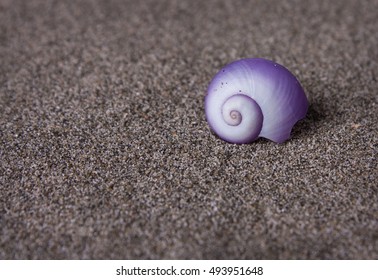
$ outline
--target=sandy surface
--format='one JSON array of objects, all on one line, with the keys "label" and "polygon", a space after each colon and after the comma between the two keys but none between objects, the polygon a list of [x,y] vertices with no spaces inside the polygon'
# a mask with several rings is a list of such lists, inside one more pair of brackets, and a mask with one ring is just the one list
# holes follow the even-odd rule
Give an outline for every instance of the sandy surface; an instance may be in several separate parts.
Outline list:
[{"label": "sandy surface", "polygon": [[[322,259],[378,259],[378,169],[377,165],[378,27],[378,1],[133,1],[0,1],[0,259]],[[281,145],[262,139],[249,145],[234,145],[223,142],[210,131],[204,115],[204,95],[212,76],[225,64],[243,57],[264,57],[282,63],[296,75],[304,87],[311,105],[306,119],[295,126],[290,140]]]}]

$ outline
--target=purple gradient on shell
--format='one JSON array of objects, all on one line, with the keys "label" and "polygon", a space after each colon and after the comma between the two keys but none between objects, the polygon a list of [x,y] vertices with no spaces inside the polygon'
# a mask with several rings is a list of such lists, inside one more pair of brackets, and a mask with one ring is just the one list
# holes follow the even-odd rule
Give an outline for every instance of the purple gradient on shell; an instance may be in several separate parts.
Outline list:
[{"label": "purple gradient on shell", "polygon": [[211,128],[218,136],[226,141],[233,143],[249,143],[257,138],[248,137],[242,141],[229,138],[224,136],[226,130],[229,135],[229,127],[220,123],[218,110],[213,106],[221,107],[225,100],[231,96],[237,94],[242,93],[248,96],[254,100],[259,104],[263,113],[263,118],[262,129],[258,137],[264,137],[280,144],[289,138],[293,127],[299,120],[305,117],[308,107],[308,101],[302,87],[299,82],[291,72],[284,67],[272,61],[260,58],[249,58],[240,60],[233,62],[226,66],[217,73],[209,85],[205,99],[205,107],[206,117]]}]

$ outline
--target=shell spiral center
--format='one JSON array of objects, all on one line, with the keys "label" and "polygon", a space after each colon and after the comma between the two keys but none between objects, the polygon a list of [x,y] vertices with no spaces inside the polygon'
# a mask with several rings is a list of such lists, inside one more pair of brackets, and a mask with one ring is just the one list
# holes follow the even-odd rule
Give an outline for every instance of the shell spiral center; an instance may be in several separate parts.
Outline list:
[{"label": "shell spiral center", "polygon": [[257,139],[262,128],[263,118],[262,110],[255,100],[248,96],[243,94],[235,94],[227,99],[223,104],[222,109],[222,116],[224,121],[230,128],[226,131],[221,132],[228,135],[224,135],[225,139],[229,139],[236,143],[247,143]]},{"label": "shell spiral center", "polygon": [[240,112],[235,110],[232,110],[229,114],[228,116],[227,111],[222,111],[227,113],[224,113],[223,117],[227,124],[232,125],[230,126],[235,126],[240,124],[242,120],[242,116]]}]

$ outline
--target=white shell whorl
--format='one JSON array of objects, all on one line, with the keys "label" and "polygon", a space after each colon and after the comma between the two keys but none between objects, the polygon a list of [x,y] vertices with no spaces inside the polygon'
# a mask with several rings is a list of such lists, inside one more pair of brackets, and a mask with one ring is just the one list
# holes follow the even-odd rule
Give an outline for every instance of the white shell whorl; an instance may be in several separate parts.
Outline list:
[{"label": "white shell whorl", "polygon": [[225,130],[221,137],[224,139],[232,139],[232,142],[237,143],[242,143],[251,141],[255,140],[258,136],[261,130],[263,121],[263,115],[260,107],[253,99],[246,95],[242,94],[237,94],[230,97],[223,103],[222,108],[222,114],[223,120],[227,125],[231,126],[229,129]]}]

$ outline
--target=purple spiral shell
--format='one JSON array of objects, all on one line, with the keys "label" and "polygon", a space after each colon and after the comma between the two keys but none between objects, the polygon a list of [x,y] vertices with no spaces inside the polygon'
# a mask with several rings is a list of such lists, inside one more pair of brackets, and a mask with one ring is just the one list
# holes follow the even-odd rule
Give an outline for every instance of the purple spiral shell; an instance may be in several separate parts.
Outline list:
[{"label": "purple spiral shell", "polygon": [[209,85],[205,99],[205,109],[207,121],[214,132],[221,138],[226,141],[239,144],[252,142],[259,137],[264,137],[280,144],[289,139],[292,128],[299,120],[305,117],[308,109],[308,101],[303,89],[298,81],[292,73],[284,67],[272,61],[260,58],[250,58],[236,61],[229,64],[217,73]]}]

